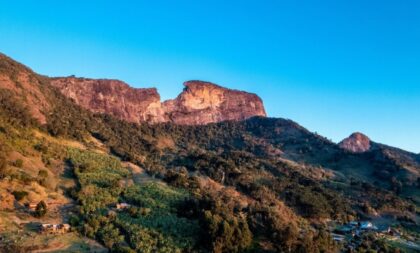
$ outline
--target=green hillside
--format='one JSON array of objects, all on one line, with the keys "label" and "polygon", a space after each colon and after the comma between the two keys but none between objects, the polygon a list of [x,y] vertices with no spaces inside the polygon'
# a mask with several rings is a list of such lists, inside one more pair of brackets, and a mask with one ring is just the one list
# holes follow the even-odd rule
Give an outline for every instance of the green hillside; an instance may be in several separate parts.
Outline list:
[{"label": "green hillside", "polygon": [[[404,233],[407,240],[419,240],[419,161],[417,155],[380,145],[369,153],[355,154],[346,152],[330,141],[305,129],[291,120],[255,117],[241,122],[223,122],[200,126],[183,126],[170,124],[142,125],[121,121],[107,115],[94,114],[79,107],[48,84],[49,78],[38,75],[2,55],[0,61],[0,213],[0,250],[4,252],[26,252],[32,250],[47,249],[64,252],[69,251],[156,252],[339,252],[344,245],[334,241],[331,235],[332,225],[356,221],[381,218]],[[396,245],[369,238],[356,247],[361,252],[394,252]],[[44,223],[67,223],[71,225],[70,233],[51,235],[40,233],[37,227]],[[40,204],[33,210],[27,207],[30,203]],[[128,206],[118,209],[116,205],[122,203]],[[46,203],[46,214],[42,207],[41,202]]]}]

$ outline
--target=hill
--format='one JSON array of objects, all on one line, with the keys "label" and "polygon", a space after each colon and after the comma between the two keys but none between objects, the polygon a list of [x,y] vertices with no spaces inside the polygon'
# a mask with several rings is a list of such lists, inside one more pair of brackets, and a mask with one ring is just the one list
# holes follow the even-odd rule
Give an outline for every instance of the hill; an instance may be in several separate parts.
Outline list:
[{"label": "hill", "polygon": [[[206,124],[176,124],[172,121],[148,123],[125,120],[119,115],[89,108],[67,95],[53,83],[58,79],[38,75],[26,67],[5,56],[0,57],[0,141],[1,145],[0,162],[2,216],[0,233],[4,239],[1,250],[15,252],[57,247],[63,250],[75,248],[87,250],[107,248],[117,252],[336,252],[348,245],[335,242],[331,236],[333,225],[362,220],[381,220],[405,233],[409,240],[418,240],[418,172],[418,156],[401,150],[372,142],[369,150],[355,154],[289,120],[263,117],[239,118],[229,121],[216,117],[218,122]],[[43,223],[70,223],[72,233],[51,236],[37,232],[36,225]],[[358,249],[390,250],[396,247],[375,237],[364,237],[357,242]],[[47,203],[47,214],[29,209],[25,204]],[[102,87],[101,81],[87,79],[95,85]],[[188,101],[185,97],[196,96],[186,94],[176,101]],[[223,103],[232,105],[243,104],[227,100]],[[95,240],[102,245],[91,242],[88,238]]]}]

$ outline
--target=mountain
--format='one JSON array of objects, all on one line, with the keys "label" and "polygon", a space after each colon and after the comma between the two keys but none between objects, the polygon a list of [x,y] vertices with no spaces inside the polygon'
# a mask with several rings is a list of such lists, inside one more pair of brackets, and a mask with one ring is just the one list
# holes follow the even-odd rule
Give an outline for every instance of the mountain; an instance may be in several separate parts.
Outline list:
[{"label": "mountain", "polygon": [[[407,186],[413,186],[417,185],[417,181],[420,176],[420,161],[417,155],[413,153],[393,147],[371,141],[370,138],[363,134],[357,132],[342,141],[338,144],[340,148],[348,152],[362,156],[369,160],[374,166],[371,177],[382,182],[388,182],[392,188],[400,188],[400,182]],[[416,190],[413,197],[418,198]],[[399,189],[400,192],[403,189]]]},{"label": "mountain", "polygon": [[171,122],[178,124],[191,125],[205,124],[229,120],[243,120],[255,116],[266,116],[264,107],[260,98],[254,94],[245,92],[227,89],[208,82],[196,81],[189,81],[184,83],[185,89],[176,99],[160,102],[160,96],[155,88],[147,89],[130,87],[125,83],[120,81],[100,79],[99,80],[80,78],[68,77],[66,78],[53,78],[51,84],[56,87],[66,96],[72,99],[77,104],[93,112],[109,114],[124,120],[137,123],[146,122],[150,123]]},{"label": "mountain", "polygon": [[[266,117],[261,100],[255,95],[223,88],[214,84],[197,81],[187,82],[184,90],[176,99],[162,102],[156,89],[134,89],[120,81],[79,78],[51,78],[37,74],[6,56],[0,55],[0,235],[0,252],[27,252],[39,250],[118,252],[336,252],[351,244],[363,253],[367,249],[386,252],[402,246],[382,240],[373,234],[339,244],[333,242],[330,232],[344,222],[368,220],[383,223],[403,232],[406,238],[418,238],[419,224],[419,155],[371,141],[361,134],[352,135],[342,146],[310,131],[292,120]],[[38,232],[39,224],[70,223],[73,233],[50,236]]]},{"label": "mountain", "polygon": [[350,135],[350,136],[339,143],[339,146],[344,149],[351,152],[356,153],[362,153],[368,151],[371,147],[371,143],[369,138],[365,135],[357,132]]}]

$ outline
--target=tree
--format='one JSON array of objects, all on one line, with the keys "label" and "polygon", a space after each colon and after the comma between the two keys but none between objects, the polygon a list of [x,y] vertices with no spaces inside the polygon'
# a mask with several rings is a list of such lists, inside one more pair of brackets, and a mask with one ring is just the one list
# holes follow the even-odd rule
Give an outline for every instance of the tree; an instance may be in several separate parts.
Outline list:
[{"label": "tree", "polygon": [[119,243],[123,241],[124,239],[124,237],[120,235],[119,229],[115,228],[112,224],[108,224],[106,225],[100,229],[98,235],[101,240],[107,248],[112,249],[114,245]]},{"label": "tree", "polygon": [[17,201],[20,201],[21,200],[28,195],[28,192],[24,191],[13,191],[12,193]]},{"label": "tree", "polygon": [[0,156],[0,179],[3,179],[6,175],[7,167],[7,163],[6,159],[2,156]]},{"label": "tree", "polygon": [[396,177],[392,177],[391,180],[392,190],[398,195],[400,195],[401,194],[403,185],[402,185],[401,181],[399,181]]},{"label": "tree", "polygon": [[206,244],[211,247],[213,252],[217,253],[228,252],[242,252],[248,248],[251,244],[252,240],[252,234],[245,219],[241,217],[237,217],[232,214],[215,214],[210,211],[205,211],[203,216],[204,216],[202,221],[205,229],[206,235],[203,239],[204,239]]},{"label": "tree", "polygon": [[48,177],[48,172],[45,170],[41,169],[40,171],[39,169],[38,176],[39,178],[44,179]]},{"label": "tree", "polygon": [[37,217],[41,217],[45,216],[45,215],[47,212],[47,206],[46,204],[43,200],[39,202],[36,207],[35,212],[35,216]]},{"label": "tree", "polygon": [[18,159],[14,162],[14,166],[20,168],[22,168],[23,164],[23,160],[22,159]]}]

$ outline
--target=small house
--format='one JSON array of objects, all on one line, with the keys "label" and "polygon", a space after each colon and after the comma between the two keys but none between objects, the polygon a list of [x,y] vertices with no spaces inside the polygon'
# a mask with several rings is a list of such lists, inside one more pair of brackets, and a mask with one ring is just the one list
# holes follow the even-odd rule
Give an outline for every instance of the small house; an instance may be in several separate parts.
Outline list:
[{"label": "small house", "polygon": [[348,223],[349,226],[354,227],[358,227],[359,226],[359,222],[355,221],[352,221]]},{"label": "small house", "polygon": [[378,228],[377,232],[385,234],[389,234],[391,231],[391,227],[387,225],[381,225],[383,226],[378,226]]},{"label": "small house", "polygon": [[360,223],[360,228],[365,230],[372,229],[374,228],[373,224],[371,222],[367,221],[363,222]]},{"label": "small house", "polygon": [[44,233],[53,234],[63,234],[69,232],[71,227],[69,224],[41,224],[40,227],[40,232]]},{"label": "small house", "polygon": [[127,203],[117,203],[116,205],[116,209],[119,210],[121,210],[129,208],[131,205]]},{"label": "small house", "polygon": [[332,233],[331,236],[332,234],[332,238],[334,241],[341,242],[345,240],[345,236],[337,234]]}]

